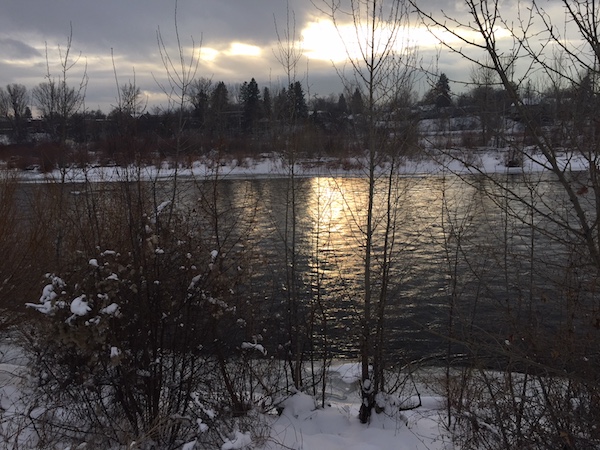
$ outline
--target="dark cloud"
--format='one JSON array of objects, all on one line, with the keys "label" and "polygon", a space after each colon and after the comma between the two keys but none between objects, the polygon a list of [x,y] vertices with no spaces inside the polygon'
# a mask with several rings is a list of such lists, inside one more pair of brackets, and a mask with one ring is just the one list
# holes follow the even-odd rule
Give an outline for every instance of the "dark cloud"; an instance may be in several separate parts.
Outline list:
[{"label": "dark cloud", "polygon": [[0,38],[0,58],[5,59],[13,60],[14,59],[27,59],[42,56],[40,52],[34,48],[25,43],[15,39],[7,38]]},{"label": "dark cloud", "polygon": [[[47,41],[49,45],[63,43],[72,24],[75,42],[82,46],[94,50],[114,48],[126,54],[137,50],[145,52],[156,48],[156,30],[160,27],[164,34],[174,29],[175,2],[162,0],[140,0],[130,1],[114,0],[92,1],[87,0],[53,2],[45,0],[31,0],[26,2],[10,2],[3,6],[0,18],[0,33],[5,36],[30,30]],[[200,2],[193,0],[180,0],[178,4],[177,17],[180,35],[186,38],[193,35],[198,42],[202,38],[208,44],[240,40],[262,45],[272,41],[275,35],[274,17],[280,24],[286,21],[286,5],[282,0],[249,0],[239,1],[208,0]],[[312,7],[309,1],[290,2],[290,9],[295,13],[296,25],[299,29]]]}]

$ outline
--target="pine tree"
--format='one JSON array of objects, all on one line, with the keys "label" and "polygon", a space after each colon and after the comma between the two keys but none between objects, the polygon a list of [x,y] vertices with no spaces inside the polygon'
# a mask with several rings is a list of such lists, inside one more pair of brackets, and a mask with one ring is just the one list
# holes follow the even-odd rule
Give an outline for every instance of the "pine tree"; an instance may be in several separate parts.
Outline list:
[{"label": "pine tree", "polygon": [[347,113],[347,103],[344,95],[342,92],[339,97],[337,106],[337,110],[338,114],[343,115]]},{"label": "pine tree", "polygon": [[303,119],[308,117],[308,107],[304,95],[303,89],[301,84],[298,80],[289,86],[288,93],[289,103],[288,105],[290,109],[291,118],[296,119]]},{"label": "pine tree", "polygon": [[452,101],[450,95],[450,91],[449,80],[445,73],[441,73],[439,78],[435,85],[426,93],[423,99],[423,103],[429,105],[434,105],[439,108],[452,106]]},{"label": "pine tree", "polygon": [[210,131],[219,135],[223,134],[227,126],[227,118],[226,114],[229,109],[229,95],[228,90],[224,82],[221,81],[217,84],[210,97]]},{"label": "pine tree", "polygon": [[203,78],[200,78],[193,83],[190,87],[189,100],[193,107],[193,113],[197,121],[200,128],[204,126],[207,120],[207,114],[209,109],[212,84],[211,80]]},{"label": "pine tree", "polygon": [[282,120],[286,119],[289,113],[287,89],[283,87],[277,94],[274,99],[273,109],[273,113],[274,117],[278,120]]},{"label": "pine tree", "polygon": [[352,115],[353,114],[362,114],[364,111],[364,104],[361,92],[360,92],[359,88],[356,88],[352,96],[351,101],[350,107]]},{"label": "pine tree", "polygon": [[262,106],[264,117],[265,117],[270,120],[272,116],[273,111],[272,100],[270,91],[268,87],[265,87],[263,91],[262,101],[263,105],[263,108]]},{"label": "pine tree", "polygon": [[260,91],[254,78],[252,78],[250,82],[244,82],[241,88],[241,101],[243,110],[242,125],[244,132],[251,133],[253,132],[257,122],[260,118],[261,110],[261,104]]},{"label": "pine tree", "polygon": [[450,91],[449,80],[445,73],[442,73],[439,78],[438,82],[436,84],[435,89],[437,94],[435,103],[437,107],[447,107],[452,105],[452,101],[450,97]]}]

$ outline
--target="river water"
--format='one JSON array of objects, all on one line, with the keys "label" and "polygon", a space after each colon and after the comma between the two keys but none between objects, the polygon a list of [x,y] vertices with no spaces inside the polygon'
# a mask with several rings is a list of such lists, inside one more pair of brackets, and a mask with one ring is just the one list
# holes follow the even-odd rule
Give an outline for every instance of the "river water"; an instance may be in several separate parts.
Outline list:
[{"label": "river water", "polygon": [[[376,183],[373,216],[372,287],[376,295],[383,284],[380,272],[387,248],[388,282],[384,320],[385,329],[384,352],[393,363],[474,351],[462,342],[488,344],[524,342],[533,331],[552,333],[598,317],[600,308],[577,236],[571,205],[552,176],[539,174],[526,176],[505,174],[492,177],[422,176],[381,179]],[[292,347],[303,352],[340,358],[357,357],[364,301],[365,236],[369,186],[366,178],[309,177],[305,178],[276,178],[189,180],[179,181],[177,202],[198,218],[198,226],[223,257],[230,260],[244,272],[245,281],[236,285],[238,299],[247,305],[244,321],[250,334],[261,340],[271,355],[284,356]],[[171,184],[166,180],[155,193],[158,204],[171,196]],[[68,188],[77,195],[81,189],[75,184]],[[297,343],[289,343],[290,334],[299,338]]]},{"label": "river water", "polygon": [[[572,308],[573,291],[583,298],[581,285],[586,277],[579,246],[563,225],[573,223],[571,207],[552,175],[525,176],[504,174],[493,178],[481,177],[432,176],[383,179],[376,184],[374,208],[373,287],[376,293],[383,282],[378,272],[382,262],[386,223],[389,223],[389,284],[385,313],[385,352],[391,360],[400,362],[468,351],[467,347],[456,342],[467,341],[491,344],[504,341],[510,344],[533,331],[553,333],[563,325]],[[302,339],[302,351],[322,354],[324,350],[337,357],[353,357],[357,355],[364,294],[365,229],[368,194],[368,180],[358,178],[311,177],[294,179],[221,180],[217,188],[223,223],[245,224],[244,248],[252,250],[248,262],[252,281],[243,294],[264,319],[256,331],[273,347],[284,348],[291,328],[311,337]],[[208,183],[198,187],[199,191],[217,192]],[[594,301],[585,315],[596,314],[598,304]],[[195,187],[190,198],[198,194]]]}]

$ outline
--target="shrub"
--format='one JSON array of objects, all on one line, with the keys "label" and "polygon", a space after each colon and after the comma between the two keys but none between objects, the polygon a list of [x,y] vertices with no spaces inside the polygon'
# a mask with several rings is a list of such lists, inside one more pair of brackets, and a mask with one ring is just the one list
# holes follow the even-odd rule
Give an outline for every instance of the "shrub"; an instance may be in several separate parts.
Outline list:
[{"label": "shrub", "polygon": [[[178,448],[192,439],[216,445],[227,430],[231,431],[253,405],[236,375],[244,371],[234,363],[243,359],[231,359],[243,341],[239,331],[235,289],[242,276],[223,261],[224,257],[206,241],[197,221],[168,202],[156,206],[150,214],[141,213],[148,204],[146,197],[133,198],[125,194],[126,221],[116,217],[113,224],[114,247],[90,253],[72,248],[70,267],[59,274],[47,275],[39,302],[28,305],[44,314],[29,337],[39,378],[39,388],[45,404],[50,405],[40,419],[48,433],[61,433],[62,439],[98,445],[128,444],[135,441],[146,446],[156,445],[162,448]],[[109,217],[96,211],[105,221],[103,226],[111,226]],[[125,206],[117,201],[116,208]]]}]

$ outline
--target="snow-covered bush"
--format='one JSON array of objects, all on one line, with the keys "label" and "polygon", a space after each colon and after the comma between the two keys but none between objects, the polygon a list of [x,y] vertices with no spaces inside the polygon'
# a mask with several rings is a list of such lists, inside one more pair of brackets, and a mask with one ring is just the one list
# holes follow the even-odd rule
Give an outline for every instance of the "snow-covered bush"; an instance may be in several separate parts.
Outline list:
[{"label": "snow-covered bush", "polygon": [[251,409],[251,401],[239,376],[247,370],[239,367],[245,358],[231,358],[241,352],[255,350],[256,356],[263,356],[266,350],[256,342],[243,346],[246,339],[237,325],[243,311],[239,310],[236,286],[243,276],[239,261],[222,262],[223,257],[196,227],[200,224],[166,202],[155,207],[152,214],[131,215],[137,221],[120,230],[124,237],[115,248],[97,250],[93,255],[77,250],[70,269],[63,273],[46,275],[39,301],[27,304],[41,314],[28,339],[39,380],[40,399],[47,406],[37,420],[36,428],[47,435],[58,435],[64,440],[105,446],[130,444],[135,441],[139,448],[178,448],[189,442],[219,447],[239,425],[245,413]]}]

